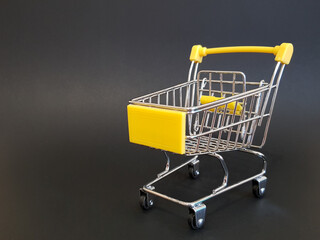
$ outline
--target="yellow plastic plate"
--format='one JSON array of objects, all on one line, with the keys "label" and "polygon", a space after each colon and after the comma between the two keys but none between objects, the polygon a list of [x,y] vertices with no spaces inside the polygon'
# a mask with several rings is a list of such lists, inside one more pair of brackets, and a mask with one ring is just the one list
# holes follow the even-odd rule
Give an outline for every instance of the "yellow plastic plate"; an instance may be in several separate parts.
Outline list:
[{"label": "yellow plastic plate", "polygon": [[186,113],[177,111],[176,111],[136,105],[131,104],[127,106],[128,120],[129,136],[130,142],[147,146],[155,148],[180,154],[185,154],[185,137]]}]

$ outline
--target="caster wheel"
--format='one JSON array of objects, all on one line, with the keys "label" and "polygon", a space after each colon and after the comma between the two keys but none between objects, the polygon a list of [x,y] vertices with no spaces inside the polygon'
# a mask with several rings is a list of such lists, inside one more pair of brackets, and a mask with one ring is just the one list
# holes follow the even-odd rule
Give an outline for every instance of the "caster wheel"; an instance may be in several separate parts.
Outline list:
[{"label": "caster wheel", "polygon": [[147,195],[149,194],[144,194],[140,195],[140,198],[139,203],[142,209],[147,210],[151,209],[152,208],[154,203],[152,199],[149,199],[151,198]]},{"label": "caster wheel", "polygon": [[198,178],[200,174],[199,169],[199,161],[198,161],[195,163],[189,164],[188,167],[189,176],[193,179],[194,179]]},{"label": "caster wheel", "polygon": [[199,229],[203,227],[205,222],[206,208],[205,204],[202,203],[198,205],[190,208],[189,209],[189,215],[188,222],[191,228],[195,230]]},{"label": "caster wheel", "polygon": [[203,219],[199,219],[197,223],[197,220],[195,216],[195,214],[190,214],[188,220],[188,222],[191,228],[195,230],[202,228],[205,222],[205,220]]},{"label": "caster wheel", "polygon": [[255,197],[259,198],[263,198],[265,193],[266,188],[267,178],[264,176],[258,178],[253,180],[252,183],[252,191]]}]

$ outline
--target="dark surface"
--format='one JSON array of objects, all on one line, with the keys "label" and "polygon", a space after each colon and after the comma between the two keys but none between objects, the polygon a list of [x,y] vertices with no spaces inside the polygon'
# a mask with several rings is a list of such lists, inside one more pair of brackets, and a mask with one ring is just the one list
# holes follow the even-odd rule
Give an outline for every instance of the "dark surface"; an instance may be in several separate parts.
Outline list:
[{"label": "dark surface", "polygon": [[[0,239],[190,239],[316,239],[320,237],[319,147],[319,74],[319,1],[97,1],[40,1],[2,1],[0,12],[0,133]],[[253,197],[250,183],[207,202],[207,219],[205,227],[200,231],[192,231],[187,224],[188,210],[158,198],[152,211],[143,212],[138,205],[138,189],[165,167],[162,152],[128,143],[126,105],[131,98],[185,81],[189,64],[188,57],[193,43],[209,47],[235,45],[275,45],[282,42],[292,42],[296,48],[292,62],[285,70],[271,125],[267,143],[262,151],[269,158],[268,183],[266,197],[260,200]],[[200,166],[201,176],[196,180],[189,179],[186,167],[156,189],[188,201],[205,194],[220,183],[222,175],[218,162],[204,156]],[[252,54],[208,56],[200,69],[239,70],[246,72],[248,80],[269,78],[274,64],[272,56]],[[236,181],[257,171],[260,164],[252,157],[236,152],[223,155],[230,167],[231,181]],[[181,161],[180,157],[172,163],[177,164]]]}]

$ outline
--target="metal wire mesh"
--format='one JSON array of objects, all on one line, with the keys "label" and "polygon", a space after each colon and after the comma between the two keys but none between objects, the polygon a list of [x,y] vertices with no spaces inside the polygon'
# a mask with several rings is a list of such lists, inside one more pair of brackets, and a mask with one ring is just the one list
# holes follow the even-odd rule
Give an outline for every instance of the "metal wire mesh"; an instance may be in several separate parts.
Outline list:
[{"label": "metal wire mesh", "polygon": [[[186,126],[186,155],[195,155],[234,150],[241,148],[249,148],[252,144],[257,126],[261,124],[261,119],[267,117],[268,121],[265,127],[265,131],[263,141],[259,148],[264,144],[278,87],[284,65],[281,69],[276,82],[274,80],[279,68],[278,63],[269,84],[264,81],[256,82],[247,82],[244,73],[233,71],[199,71],[195,80],[196,74],[194,76],[194,81],[190,79],[191,74],[189,70],[189,81],[140,97],[133,99],[131,103],[152,107],[170,109],[179,111],[183,111],[187,113]],[[201,104],[201,96],[207,96],[220,98],[218,100],[203,104]],[[273,89],[273,94],[272,103],[266,107]],[[233,110],[229,107],[231,103],[234,107]],[[235,111],[240,106],[241,111]]]}]

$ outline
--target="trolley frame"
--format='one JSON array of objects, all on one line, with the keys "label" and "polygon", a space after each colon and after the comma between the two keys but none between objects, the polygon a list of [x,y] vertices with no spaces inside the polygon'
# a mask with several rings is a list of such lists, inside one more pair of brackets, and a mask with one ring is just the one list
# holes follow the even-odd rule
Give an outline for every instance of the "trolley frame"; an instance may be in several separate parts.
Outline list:
[{"label": "trolley frame", "polygon": [[[192,228],[197,229],[202,227],[205,221],[206,207],[204,202],[218,195],[250,181],[253,181],[253,192],[259,198],[264,195],[267,181],[266,173],[267,167],[267,160],[264,154],[249,148],[262,148],[266,141],[268,131],[281,78],[285,67],[290,61],[293,50],[292,48],[289,60],[287,55],[279,59],[279,53],[276,47],[272,50],[267,47],[262,47],[261,52],[275,53],[277,62],[269,83],[263,81],[257,82],[247,82],[244,73],[235,71],[198,71],[198,66],[202,59],[192,53],[190,59],[192,59],[187,82],[133,99],[129,103],[149,107],[186,112],[186,150],[185,155],[193,157],[170,170],[170,159],[167,153],[163,151],[167,159],[164,171],[159,173],[155,179],[140,188],[140,204],[145,210],[153,206],[153,201],[150,195],[159,197],[189,208],[190,217],[189,222]],[[208,154],[218,159],[224,172],[224,176],[221,185],[214,189],[207,195],[191,202],[180,200],[156,191],[154,184],[187,165],[191,177],[196,178],[199,174],[199,162],[198,155]],[[227,151],[241,151],[255,156],[262,160],[262,167],[261,172],[228,186],[229,172],[225,160],[219,153]],[[256,128],[262,126],[265,118],[263,138],[259,144],[253,144]],[[201,98],[204,92],[210,97],[220,93],[221,99],[201,105]],[[210,53],[216,53],[211,49],[203,48],[200,52],[206,50]],[[231,75],[232,79],[225,80],[224,75]],[[234,51],[242,51],[241,47],[234,47]],[[213,89],[214,84],[220,85],[220,89]],[[229,90],[223,88],[226,84],[230,85]],[[211,76],[217,74],[221,76],[217,79]],[[228,107],[233,104],[233,111]],[[202,78],[203,74],[210,78]],[[239,104],[241,111],[237,112]],[[251,51],[251,47],[242,47],[247,48]]]}]

